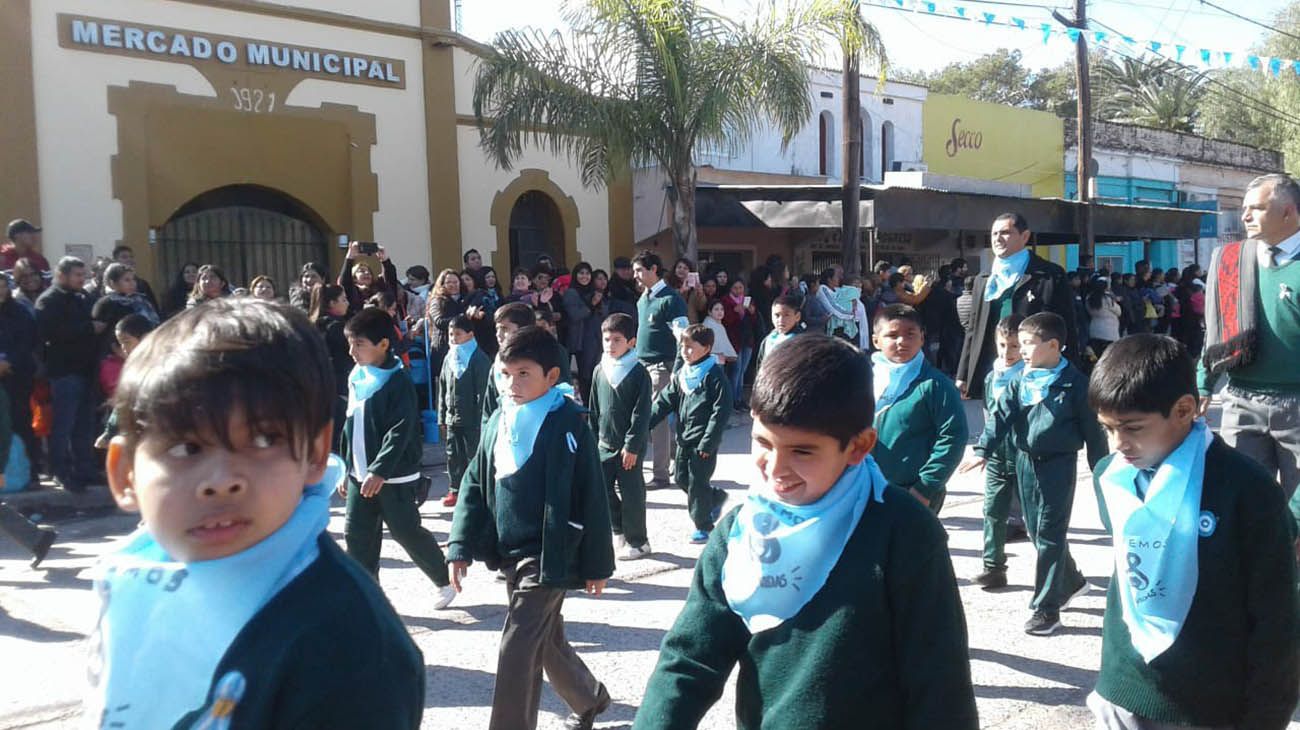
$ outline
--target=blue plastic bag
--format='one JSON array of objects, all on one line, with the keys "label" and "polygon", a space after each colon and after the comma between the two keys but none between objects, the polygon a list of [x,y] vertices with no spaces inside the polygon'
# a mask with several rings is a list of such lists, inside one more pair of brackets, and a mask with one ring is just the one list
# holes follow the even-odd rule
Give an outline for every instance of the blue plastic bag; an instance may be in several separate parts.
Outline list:
[{"label": "blue plastic bag", "polygon": [[0,489],[0,493],[11,493],[21,491],[27,488],[31,482],[30,463],[27,457],[22,439],[16,437],[10,438],[9,458],[4,471],[5,482],[4,487]]}]

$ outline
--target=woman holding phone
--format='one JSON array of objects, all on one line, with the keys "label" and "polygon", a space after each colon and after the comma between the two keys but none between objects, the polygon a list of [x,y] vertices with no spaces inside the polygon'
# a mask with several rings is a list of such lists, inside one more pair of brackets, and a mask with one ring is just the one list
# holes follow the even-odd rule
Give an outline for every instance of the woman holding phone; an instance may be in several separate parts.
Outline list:
[{"label": "woman holding phone", "polygon": [[693,324],[701,323],[708,315],[708,302],[701,285],[701,281],[694,262],[687,258],[678,258],[675,264],[671,282],[687,304],[688,321]]},{"label": "woman holding phone", "polygon": [[744,280],[738,279],[732,282],[729,293],[723,300],[724,307],[723,326],[738,357],[730,364],[728,373],[732,388],[733,403],[736,411],[745,411],[748,407],[743,395],[745,376],[753,355],[755,344],[758,340],[758,326],[757,311],[751,298],[747,295]]}]

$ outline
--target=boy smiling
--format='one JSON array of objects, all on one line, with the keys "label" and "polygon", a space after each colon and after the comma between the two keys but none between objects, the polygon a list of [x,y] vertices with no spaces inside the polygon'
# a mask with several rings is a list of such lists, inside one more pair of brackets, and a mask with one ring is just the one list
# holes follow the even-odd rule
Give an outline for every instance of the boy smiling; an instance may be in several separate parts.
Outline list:
[{"label": "boy smiling", "polygon": [[823,335],[807,335],[799,347],[780,348],[770,355],[757,376],[753,400],[752,455],[759,474],[741,507],[722,518],[699,559],[686,605],[662,643],[660,656],[633,725],[636,730],[694,728],[720,694],[737,663],[736,726],[748,730],[764,727],[973,730],[979,726],[970,676],[966,627],[942,526],[913,496],[887,483],[869,455],[875,442],[870,364],[853,346]]}]

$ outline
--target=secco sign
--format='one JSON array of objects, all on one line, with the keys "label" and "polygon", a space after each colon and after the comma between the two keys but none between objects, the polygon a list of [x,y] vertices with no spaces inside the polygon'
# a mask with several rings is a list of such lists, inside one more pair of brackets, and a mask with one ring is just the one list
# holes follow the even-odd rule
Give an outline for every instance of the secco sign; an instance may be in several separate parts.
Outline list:
[{"label": "secco sign", "polygon": [[186,63],[199,67],[208,64],[249,71],[281,71],[307,77],[405,89],[405,67],[401,60],[331,50],[206,34],[190,31],[109,20],[59,14],[59,38],[61,47],[141,58]]}]

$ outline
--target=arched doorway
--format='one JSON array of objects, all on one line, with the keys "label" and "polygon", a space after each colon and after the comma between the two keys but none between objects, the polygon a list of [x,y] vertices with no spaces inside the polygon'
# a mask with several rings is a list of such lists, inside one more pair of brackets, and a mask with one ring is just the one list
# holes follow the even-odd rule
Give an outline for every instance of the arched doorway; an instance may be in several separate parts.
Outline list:
[{"label": "arched doorway", "polygon": [[214,264],[223,269],[233,286],[246,286],[253,277],[265,274],[274,279],[282,297],[296,280],[303,262],[315,261],[328,266],[329,256],[326,233],[316,214],[300,202],[276,190],[254,185],[233,185],[209,191],[194,198],[178,209],[157,232],[158,259],[167,282],[187,263]]},{"label": "arched doorway", "polygon": [[529,190],[518,197],[511,210],[509,221],[509,258],[511,271],[518,268],[532,268],[541,256],[546,255],[552,259],[557,267],[565,266],[565,234],[563,221],[556,203],[550,196],[539,190]]}]

